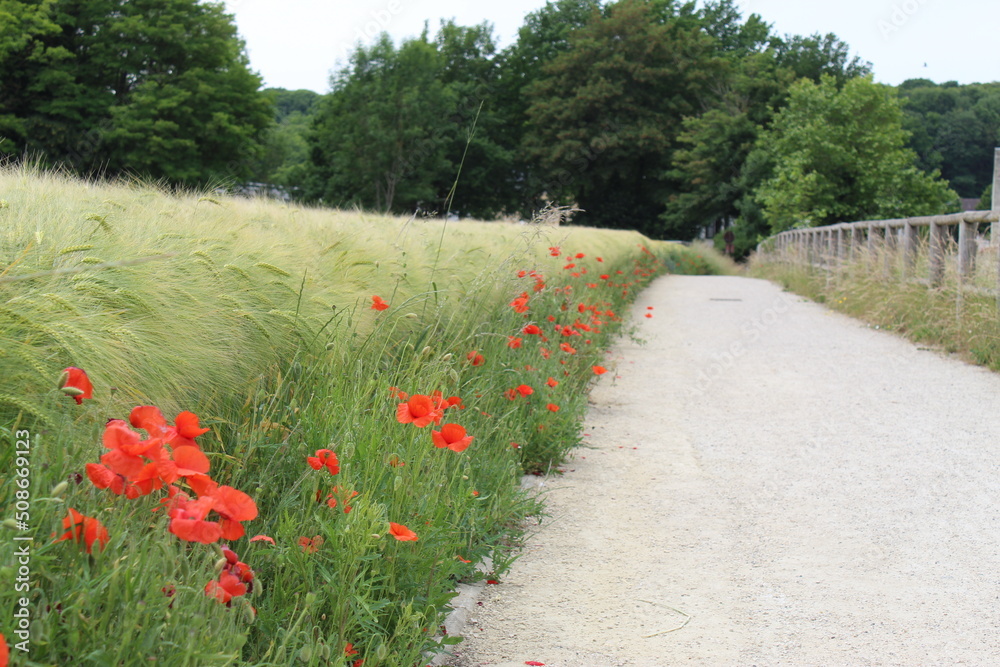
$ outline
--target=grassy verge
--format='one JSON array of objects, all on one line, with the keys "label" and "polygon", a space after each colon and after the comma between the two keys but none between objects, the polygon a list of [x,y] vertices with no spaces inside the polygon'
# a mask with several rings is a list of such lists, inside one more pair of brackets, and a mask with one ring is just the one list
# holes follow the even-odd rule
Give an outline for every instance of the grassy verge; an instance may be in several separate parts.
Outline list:
[{"label": "grassy verge", "polygon": [[[663,270],[708,272],[695,250],[651,242],[636,233],[523,225],[388,218],[355,213],[292,209],[270,202],[171,195],[143,186],[89,184],[24,170],[0,172],[0,429],[0,499],[5,527],[0,536],[0,606],[14,611],[0,620],[14,665],[380,665],[419,666],[436,647],[439,618],[457,581],[474,577],[473,564],[489,554],[502,566],[522,518],[538,508],[517,490],[518,475],[555,466],[578,441],[587,391],[634,295]],[[85,369],[93,386],[93,397],[62,373],[67,366]]]},{"label": "grassy verge", "polygon": [[933,289],[921,282],[902,279],[895,268],[887,272],[881,268],[886,265],[881,257],[873,262],[865,260],[852,263],[833,273],[803,265],[755,260],[751,264],[750,275],[771,280],[789,290],[864,321],[875,327],[899,333],[918,343],[956,354],[969,361],[1000,371],[1000,324],[995,297],[960,288],[959,282],[952,272],[947,274],[941,286]]}]

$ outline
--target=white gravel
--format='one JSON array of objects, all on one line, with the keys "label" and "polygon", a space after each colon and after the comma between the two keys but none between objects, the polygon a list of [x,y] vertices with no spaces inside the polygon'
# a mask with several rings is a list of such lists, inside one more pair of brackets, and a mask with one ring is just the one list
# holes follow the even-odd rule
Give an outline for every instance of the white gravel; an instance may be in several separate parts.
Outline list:
[{"label": "white gravel", "polygon": [[702,665],[1000,665],[1000,377],[914,345],[786,293],[769,283],[745,278],[667,276],[644,292],[632,312],[645,346],[623,339],[609,357],[611,371],[597,382],[586,424],[590,448],[578,450],[563,476],[545,480],[548,513],[502,584],[487,587],[472,615],[451,665],[519,667],[532,660],[553,667]]}]

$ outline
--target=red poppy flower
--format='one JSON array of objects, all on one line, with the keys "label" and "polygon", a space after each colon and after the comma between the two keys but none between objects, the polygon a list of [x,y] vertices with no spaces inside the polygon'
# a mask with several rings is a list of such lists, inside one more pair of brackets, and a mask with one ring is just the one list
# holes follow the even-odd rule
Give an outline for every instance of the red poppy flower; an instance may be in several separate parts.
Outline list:
[{"label": "red poppy flower", "polygon": [[509,305],[513,308],[515,312],[523,313],[529,310],[528,304],[529,296],[527,292],[523,292],[520,296],[514,299]]},{"label": "red poppy flower", "polygon": [[6,640],[3,634],[0,632],[0,667],[8,667],[9,661],[9,651]]},{"label": "red poppy flower", "polygon": [[205,594],[209,596],[214,597],[221,603],[230,604],[232,598],[244,595],[247,591],[247,586],[241,582],[239,577],[229,572],[223,571],[220,575],[218,580],[213,580],[208,583],[205,588]]},{"label": "red poppy flower", "polygon": [[178,434],[184,438],[193,439],[209,431],[209,428],[201,428],[199,424],[199,419],[197,415],[189,411],[183,411],[175,418],[175,427]]},{"label": "red poppy flower", "polygon": [[534,667],[544,667],[545,663],[537,661],[531,660],[527,661],[525,661],[524,665],[528,665]]},{"label": "red poppy flower", "polygon": [[445,409],[453,407],[458,408],[459,410],[466,409],[464,405],[461,398],[457,396],[453,396],[448,398],[445,402]]},{"label": "red poppy flower", "polygon": [[468,560],[464,558],[460,555],[456,555],[455,558],[459,560],[461,562],[466,564],[471,563],[471,560]]},{"label": "red poppy flower", "polygon": [[221,519],[219,523],[222,531],[221,538],[228,540],[237,540],[245,534],[245,530],[241,522],[253,520],[259,514],[255,503],[249,495],[230,486],[220,485],[212,492],[210,497],[214,499],[213,510],[220,515]]},{"label": "red poppy flower", "polygon": [[396,467],[405,467],[405,462],[401,459],[396,454],[392,454],[387,461],[389,466]]},{"label": "red poppy flower", "polygon": [[653,317],[652,313],[646,313],[645,316],[647,318],[651,318]]},{"label": "red poppy flower", "polygon": [[560,407],[558,405],[551,403],[550,403],[546,406],[549,411],[555,412],[559,411]]},{"label": "red poppy flower", "polygon": [[265,535],[261,534],[253,537],[248,541],[250,542],[265,541],[275,545],[275,541],[272,537]]},{"label": "red poppy flower", "polygon": [[63,379],[61,389],[65,394],[72,397],[78,405],[82,403],[83,399],[92,399],[93,387],[85,371],[76,367],[67,367],[63,372]]},{"label": "red poppy flower", "polygon": [[555,387],[560,383],[551,377],[549,377],[546,383],[549,387]]},{"label": "red poppy flower", "polygon": [[339,461],[336,453],[329,449],[320,449],[315,452],[315,456],[307,457],[307,462],[314,470],[318,470],[325,466],[329,471],[331,475],[335,475],[340,472]]},{"label": "red poppy flower", "polygon": [[601,366],[597,365],[596,365],[592,367],[593,372],[597,375],[601,375],[607,372],[607,369]]},{"label": "red poppy flower", "polygon": [[324,542],[324,537],[317,535],[312,538],[304,537],[298,538],[298,543],[305,553],[313,553],[317,552]]},{"label": "red poppy flower", "polygon": [[372,298],[372,304],[371,309],[381,311],[389,308],[389,304],[384,301],[380,296],[374,295],[370,298]]},{"label": "red poppy flower", "polygon": [[484,356],[476,351],[468,352],[466,359],[470,362],[472,366],[481,366],[484,362]]},{"label": "red poppy flower", "polygon": [[508,347],[512,349],[516,349],[522,347],[522,338],[513,336],[508,336]]},{"label": "red poppy flower", "polygon": [[560,349],[564,352],[568,354],[576,354],[576,349],[566,343],[560,343]]},{"label": "red poppy flower", "polygon": [[222,527],[216,522],[205,520],[215,503],[215,499],[211,496],[206,496],[193,501],[181,501],[170,513],[171,520],[168,531],[182,539],[188,541],[209,544],[218,541],[222,536]]},{"label": "red poppy flower", "polygon": [[405,526],[394,522],[390,522],[390,526],[389,533],[396,539],[400,541],[417,541],[418,537],[415,532],[414,532]]},{"label": "red poppy flower", "polygon": [[504,394],[508,400],[515,400],[519,395],[515,388],[509,388],[511,389],[505,390]]},{"label": "red poppy flower", "polygon": [[56,542],[73,539],[77,543],[83,542],[88,554],[92,553],[93,547],[96,541],[102,551],[110,539],[108,532],[101,522],[95,518],[85,516],[72,508],[68,508],[68,516],[62,520],[62,526],[66,531]]},{"label": "red poppy flower", "polygon": [[349,514],[353,508],[346,502],[358,495],[357,491],[345,489],[338,485],[333,488],[331,493],[327,495],[327,505],[331,508],[336,508],[339,502],[342,507],[344,514]]},{"label": "red poppy flower", "polygon": [[554,257],[558,257],[561,254],[560,247],[556,246],[552,246],[554,247],[549,247],[550,255]]},{"label": "red poppy flower", "polygon": [[443,416],[443,409],[436,405],[430,396],[415,394],[407,402],[399,404],[397,410],[397,420],[403,424],[412,423],[419,428],[425,427],[431,423],[439,423]]},{"label": "red poppy flower", "polygon": [[432,431],[432,441],[436,448],[447,448],[457,452],[461,452],[468,448],[471,442],[474,438],[466,435],[466,429],[460,425],[448,423],[442,426],[441,431]]},{"label": "red poppy flower", "polygon": [[530,395],[534,393],[533,387],[523,384],[517,387],[516,389],[521,396],[525,397]]},{"label": "red poppy flower", "polygon": [[529,335],[540,335],[542,332],[538,326],[534,324],[529,324],[522,329],[522,333]]}]

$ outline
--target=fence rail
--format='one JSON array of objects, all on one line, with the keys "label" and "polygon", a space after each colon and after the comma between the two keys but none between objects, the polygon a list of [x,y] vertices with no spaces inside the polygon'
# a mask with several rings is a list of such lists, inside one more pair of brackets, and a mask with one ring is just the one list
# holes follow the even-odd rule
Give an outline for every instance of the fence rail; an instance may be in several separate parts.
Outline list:
[{"label": "fence rail", "polygon": [[[896,268],[903,279],[919,279],[920,268],[924,268],[928,284],[933,287],[941,286],[951,263],[961,286],[990,291],[1000,300],[1000,263],[996,257],[999,239],[990,234],[990,264],[995,264],[992,278],[984,286],[982,276],[976,277],[980,240],[979,225],[1000,222],[1000,211],[971,211],[955,214],[843,223],[820,227],[788,230],[766,240],[758,246],[758,255],[765,260],[808,264],[831,271],[866,258],[874,265],[880,263],[886,277]],[[927,267],[919,267],[924,260]],[[992,224],[993,232],[999,225]]]}]

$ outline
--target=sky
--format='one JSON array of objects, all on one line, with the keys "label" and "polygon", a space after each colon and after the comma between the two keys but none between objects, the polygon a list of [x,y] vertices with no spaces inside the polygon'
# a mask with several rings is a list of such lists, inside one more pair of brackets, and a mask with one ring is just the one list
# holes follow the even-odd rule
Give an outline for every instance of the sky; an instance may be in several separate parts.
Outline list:
[{"label": "sky", "polygon": [[[896,85],[909,78],[926,78],[939,83],[953,80],[962,83],[1000,81],[1000,0],[737,0],[745,16],[757,12],[779,34],[833,33],[852,48],[852,54],[872,63],[875,81]],[[225,0],[227,11],[234,15],[241,37],[245,40],[252,69],[260,73],[266,86],[328,92],[330,73],[343,64],[357,43],[371,44],[379,33],[386,30],[398,44],[404,38],[418,36],[427,20],[433,36],[442,19],[454,18],[459,25],[471,26],[489,20],[501,49],[514,41],[526,15],[547,4],[542,0]]]}]

